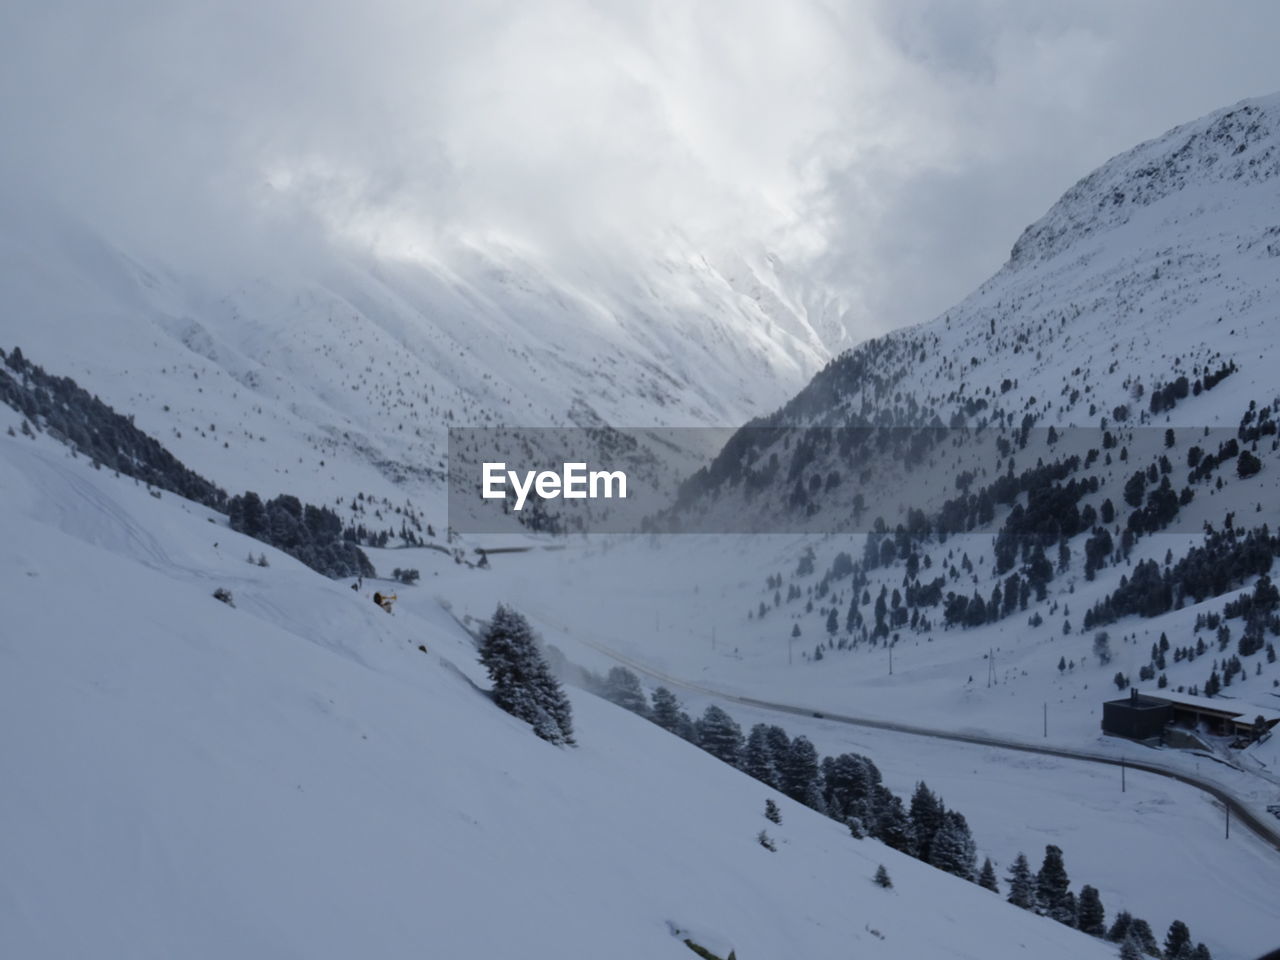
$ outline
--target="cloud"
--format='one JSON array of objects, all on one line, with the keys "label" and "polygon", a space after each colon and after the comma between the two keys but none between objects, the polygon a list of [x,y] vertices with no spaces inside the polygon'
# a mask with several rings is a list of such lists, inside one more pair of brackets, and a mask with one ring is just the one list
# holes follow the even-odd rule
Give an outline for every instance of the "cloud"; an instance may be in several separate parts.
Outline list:
[{"label": "cloud", "polygon": [[653,3],[483,0],[461,4],[402,0],[214,2],[127,0],[111,3],[16,0],[0,11],[0,176],[5,190],[44,193],[110,231],[193,261],[276,256],[321,242],[359,243],[391,256],[444,256],[459,244],[509,244],[564,263],[605,257],[617,267],[682,244],[715,253],[746,245],[772,248],[848,298],[857,332],[868,333],[927,318],[960,297],[999,265],[1019,231],[1072,182],[1115,152],[1227,102],[1280,87],[1280,72],[1267,41],[1280,33],[1280,8],[1262,1],[1221,11],[1188,2],[1081,3],[1068,6],[986,0],[962,5],[944,0]]}]

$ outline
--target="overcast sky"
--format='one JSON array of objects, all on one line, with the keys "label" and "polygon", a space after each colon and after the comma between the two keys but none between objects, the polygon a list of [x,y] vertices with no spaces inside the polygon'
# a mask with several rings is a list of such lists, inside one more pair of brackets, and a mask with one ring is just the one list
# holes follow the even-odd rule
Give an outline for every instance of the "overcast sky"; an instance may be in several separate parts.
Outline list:
[{"label": "overcast sky", "polygon": [[199,258],[312,244],[324,236],[370,245],[387,256],[441,255],[459,241],[511,243],[551,260],[605,254],[620,263],[673,248],[677,236],[709,252],[762,243],[848,296],[858,335],[928,319],[959,299],[1001,265],[1017,235],[1075,181],[1113,154],[1222,105],[1280,89],[1280,3],[1270,2],[952,0],[583,2],[579,0],[419,0],[192,2],[185,0],[6,0],[0,12],[0,190],[49,195],[108,230]]}]

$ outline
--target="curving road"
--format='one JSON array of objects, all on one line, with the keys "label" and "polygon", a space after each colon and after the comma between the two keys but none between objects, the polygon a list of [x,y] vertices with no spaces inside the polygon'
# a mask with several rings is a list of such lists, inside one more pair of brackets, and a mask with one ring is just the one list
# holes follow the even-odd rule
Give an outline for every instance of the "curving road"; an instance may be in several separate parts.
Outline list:
[{"label": "curving road", "polygon": [[829,721],[905,734],[1113,766],[1123,766],[1175,780],[1196,788],[1212,796],[1230,810],[1233,821],[1243,826],[1280,854],[1280,830],[1259,816],[1219,785],[1182,771],[1151,762],[1116,758],[1102,754],[1013,740],[977,733],[965,733],[820,711],[809,708],[732,694],[662,673],[599,642],[572,632],[575,639],[638,672],[667,684],[728,702],[779,713],[818,718]]}]

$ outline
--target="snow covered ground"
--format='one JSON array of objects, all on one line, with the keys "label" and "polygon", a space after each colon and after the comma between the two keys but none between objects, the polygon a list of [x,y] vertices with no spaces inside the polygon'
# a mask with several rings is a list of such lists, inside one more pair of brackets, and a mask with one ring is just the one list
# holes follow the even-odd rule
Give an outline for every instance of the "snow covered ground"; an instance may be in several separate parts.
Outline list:
[{"label": "snow covered ground", "polygon": [[[709,689],[801,706],[949,730],[981,732],[1183,769],[1221,784],[1259,810],[1280,797],[1280,785],[1268,764],[1274,740],[1233,757],[1248,774],[1207,757],[1104,737],[1099,730],[1101,701],[1118,695],[1109,681],[1117,666],[1080,668],[1065,680],[1054,668],[1023,671],[1020,658],[1031,655],[998,639],[979,642],[966,632],[944,635],[935,643],[896,647],[893,677],[889,677],[887,651],[856,658],[815,662],[803,659],[797,642],[793,665],[786,665],[787,635],[751,637],[744,615],[725,623],[725,612],[745,606],[725,598],[756,587],[756,578],[745,579],[754,559],[775,560],[788,538],[670,537],[639,542],[589,538],[561,552],[493,557],[491,575],[460,574],[452,564],[424,566],[424,589],[404,591],[404,602],[414,609],[447,595],[459,611],[481,615],[499,598],[527,611],[549,639],[581,665],[602,673],[617,662],[599,649],[601,643],[660,675],[690,683],[672,687],[695,716],[711,701],[724,706],[745,729],[755,722],[775,723],[810,738],[823,754],[862,752],[879,764],[891,789],[907,794],[921,778],[968,817],[981,851],[1006,869],[1019,850],[1036,862],[1048,842],[1062,846],[1073,881],[1097,885],[1110,912],[1125,908],[1162,928],[1180,917],[1220,955],[1247,960],[1275,946],[1280,915],[1271,893],[1280,883],[1280,857],[1239,824],[1224,842],[1224,811],[1212,798],[1184,784],[1130,770],[1122,795],[1119,769],[848,726],[828,720],[760,710],[705,693]],[[961,645],[972,659],[973,684],[959,676],[947,645]],[[987,688],[983,652],[988,641],[1001,651],[996,684]],[[1151,641],[1144,630],[1131,646],[1145,657]],[[1042,737],[1043,703],[1049,702],[1049,738]],[[791,538],[793,550],[814,538]],[[1055,656],[1063,638],[1050,637]],[[1179,876],[1176,885],[1152,879]],[[1119,665],[1128,647],[1117,644]]]},{"label": "snow covered ground", "polygon": [[[749,957],[1108,957],[1113,948],[1008,905],[988,892],[888,850],[780,797],[785,822],[775,829],[761,815],[769,790],[642,720],[588,695],[574,694],[579,748],[553,748],[492,706],[476,685],[482,678],[468,639],[438,606],[405,604],[389,617],[344,584],[327,581],[268,547],[266,569],[245,562],[263,547],[210,522],[207,510],[97,470],[48,439],[0,436],[0,582],[6,583],[0,657],[0,754],[8,785],[0,800],[0,955],[27,958],[101,957],[610,956],[643,958],[691,956],[672,930],[714,949]],[[878,863],[885,863],[896,885],[886,892],[870,881]],[[754,839],[765,826],[779,843],[771,854]],[[232,591],[234,608],[210,596],[217,586]]]}]

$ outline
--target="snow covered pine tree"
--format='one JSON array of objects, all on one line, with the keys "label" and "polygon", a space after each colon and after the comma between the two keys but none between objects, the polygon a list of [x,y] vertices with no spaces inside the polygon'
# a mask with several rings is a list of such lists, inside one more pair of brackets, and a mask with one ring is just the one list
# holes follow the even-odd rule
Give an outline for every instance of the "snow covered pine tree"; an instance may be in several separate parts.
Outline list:
[{"label": "snow covered pine tree", "polygon": [[571,705],[542,655],[527,620],[517,612],[500,603],[481,640],[480,661],[487,669],[493,684],[492,696],[495,704],[512,715],[531,724],[539,737],[557,744],[574,744]]}]

